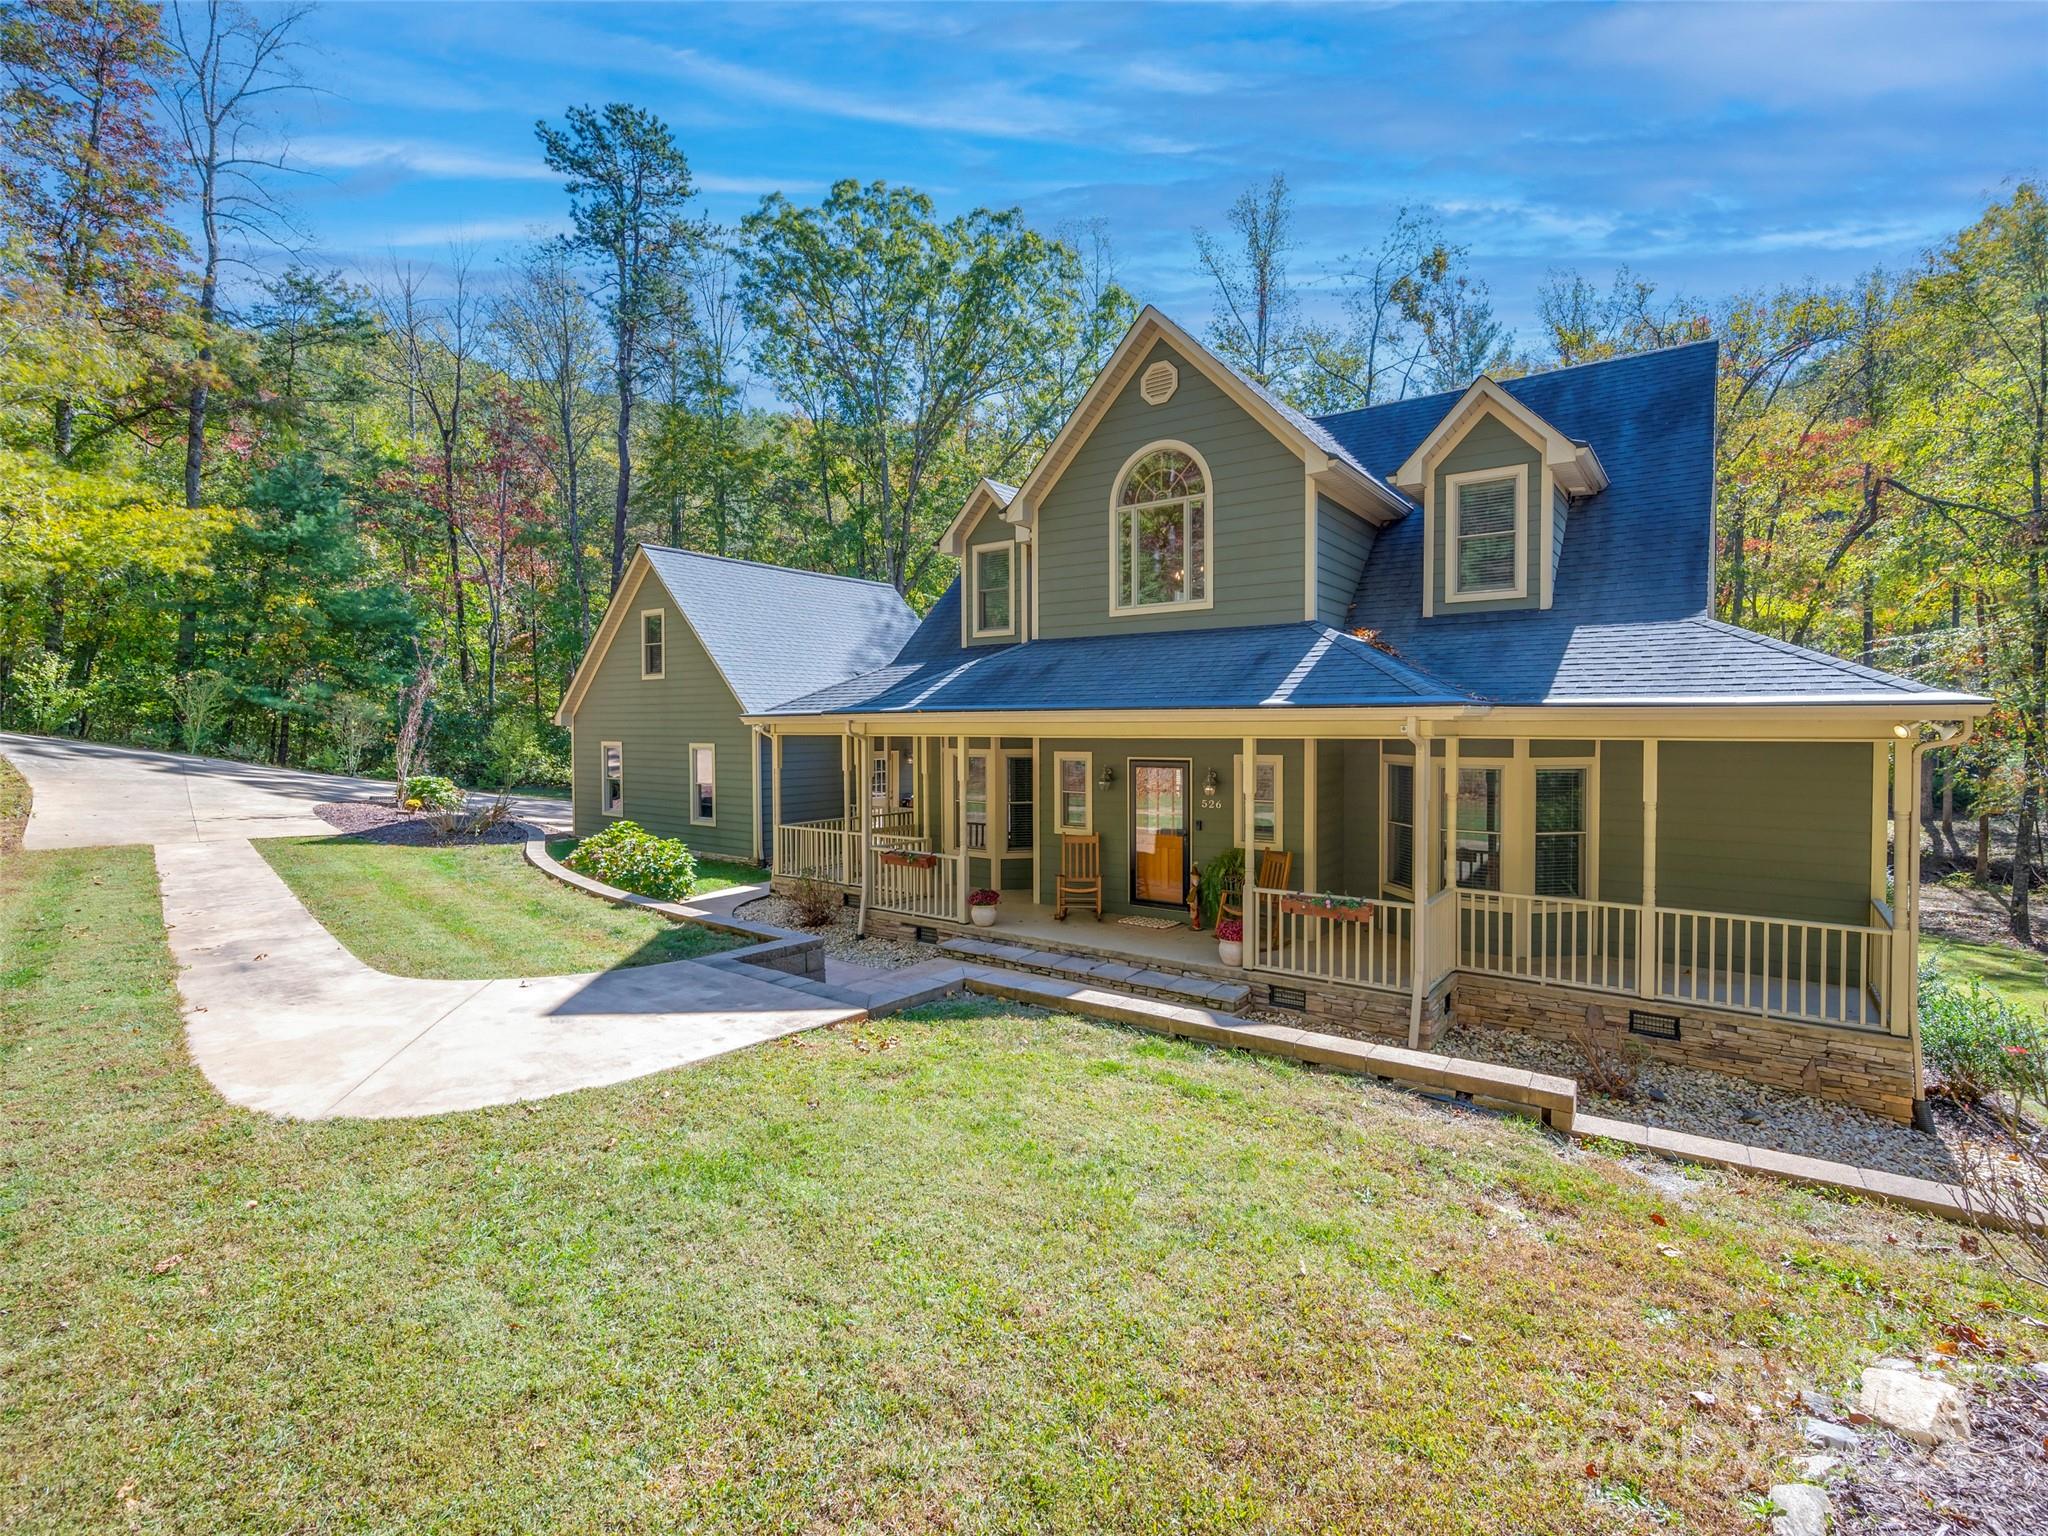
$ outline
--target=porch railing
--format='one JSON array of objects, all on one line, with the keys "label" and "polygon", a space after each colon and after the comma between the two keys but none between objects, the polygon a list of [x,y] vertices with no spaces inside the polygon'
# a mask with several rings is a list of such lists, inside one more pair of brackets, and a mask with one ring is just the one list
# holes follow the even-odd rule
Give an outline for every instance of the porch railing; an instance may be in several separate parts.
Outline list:
[{"label": "porch railing", "polygon": [[1655,911],[1657,974],[1655,993],[1666,999],[1821,1024],[1890,1029],[1893,1022],[1886,984],[1893,934],[1887,927],[1809,922],[1658,907]]},{"label": "porch railing", "polygon": [[[869,900],[872,907],[897,914],[953,922],[963,921],[966,914],[959,912],[958,854],[935,854],[912,848],[887,850],[877,846],[869,854]],[[895,862],[884,856],[890,851],[913,862]]]},{"label": "porch railing", "polygon": [[[1393,990],[1407,990],[1412,973],[1414,912],[1411,903],[1378,899],[1354,905],[1351,898],[1254,888],[1247,939],[1247,957],[1252,968],[1305,978]],[[1318,905],[1333,902],[1346,905],[1320,912]]]},{"label": "porch railing", "polygon": [[1469,890],[1458,890],[1457,960],[1460,969],[1597,990],[1634,993],[1640,984],[1642,909],[1636,905]]},{"label": "porch railing", "polygon": [[780,825],[776,830],[774,871],[776,875],[802,879],[817,879],[850,886],[856,882],[858,832],[848,829],[842,819]]},{"label": "porch railing", "polygon": [[916,826],[916,813],[914,808],[884,810],[878,809],[871,812],[871,829],[875,832],[908,832]]}]

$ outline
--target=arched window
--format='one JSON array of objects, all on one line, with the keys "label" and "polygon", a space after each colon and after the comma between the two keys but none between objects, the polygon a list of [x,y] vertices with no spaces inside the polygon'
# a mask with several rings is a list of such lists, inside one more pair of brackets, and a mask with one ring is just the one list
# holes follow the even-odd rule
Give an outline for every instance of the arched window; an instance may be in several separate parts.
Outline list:
[{"label": "arched window", "polygon": [[1208,473],[1198,455],[1180,445],[1155,445],[1140,452],[1126,466],[1117,483],[1112,506],[1112,612],[1128,612],[1180,605],[1207,605],[1209,598],[1208,564],[1210,548]]}]

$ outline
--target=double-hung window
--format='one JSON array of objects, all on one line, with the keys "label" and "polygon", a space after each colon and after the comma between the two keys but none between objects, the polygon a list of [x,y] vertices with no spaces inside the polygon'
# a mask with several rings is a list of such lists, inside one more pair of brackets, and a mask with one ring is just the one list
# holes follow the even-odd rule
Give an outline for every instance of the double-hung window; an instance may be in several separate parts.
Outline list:
[{"label": "double-hung window", "polygon": [[[1253,788],[1253,847],[1278,847],[1281,840],[1283,778],[1281,757],[1261,755],[1257,758]],[[1239,844],[1243,843],[1242,806],[1240,801],[1233,814],[1233,828]],[[1233,776],[1236,783],[1242,786],[1244,769],[1242,754],[1233,756]]]},{"label": "double-hung window", "polygon": [[1206,607],[1210,603],[1209,566],[1211,556],[1210,491],[1206,469],[1192,451],[1162,444],[1143,451],[1129,463],[1116,484],[1111,511],[1112,580],[1111,613],[1130,613],[1177,606]]},{"label": "double-hung window", "polygon": [[690,745],[689,754],[691,773],[691,796],[690,819],[693,824],[712,825],[715,819],[715,747],[711,744],[699,743]]},{"label": "double-hung window", "polygon": [[1064,833],[1086,834],[1092,832],[1092,755],[1083,753],[1059,753],[1055,758],[1056,809],[1057,829]]},{"label": "double-hung window", "polygon": [[608,816],[623,815],[623,784],[622,743],[606,742],[601,745],[601,813]]},{"label": "double-hung window", "polygon": [[1390,887],[1407,890],[1412,887],[1414,859],[1414,771],[1411,763],[1387,761],[1384,776],[1383,883]]},{"label": "double-hung window", "polygon": [[642,679],[661,679],[664,675],[664,657],[665,617],[661,609],[643,611],[640,616],[642,631]]},{"label": "double-hung window", "polygon": [[973,633],[974,637],[1005,636],[1014,633],[1014,546],[1006,545],[974,546],[971,551],[973,610]]},{"label": "double-hung window", "polygon": [[1524,536],[1528,477],[1526,467],[1508,471],[1474,471],[1451,475],[1446,482],[1449,503],[1447,537],[1448,599],[1452,601],[1525,596]]},{"label": "double-hung window", "polygon": [[1535,770],[1534,892],[1543,896],[1583,898],[1587,893],[1588,771],[1582,767],[1540,767]]},{"label": "double-hung window", "polygon": [[988,754],[983,750],[968,753],[965,796],[965,813],[968,848],[973,851],[987,848],[988,794]]}]

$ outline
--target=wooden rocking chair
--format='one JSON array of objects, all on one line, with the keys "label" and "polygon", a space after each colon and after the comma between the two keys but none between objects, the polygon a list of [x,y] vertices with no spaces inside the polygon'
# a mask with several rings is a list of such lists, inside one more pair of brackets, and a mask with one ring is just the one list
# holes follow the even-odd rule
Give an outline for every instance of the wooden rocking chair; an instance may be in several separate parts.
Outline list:
[{"label": "wooden rocking chair", "polygon": [[1088,903],[1098,923],[1102,917],[1102,883],[1100,838],[1096,835],[1062,834],[1060,868],[1056,881],[1054,917],[1063,922],[1067,916],[1069,897]]},{"label": "wooden rocking chair", "polygon": [[[1284,850],[1265,850],[1258,853],[1257,888],[1268,890],[1286,890],[1291,888],[1292,852]],[[1219,905],[1219,918],[1234,917],[1243,920],[1242,892],[1243,881],[1240,875],[1225,879]]]}]

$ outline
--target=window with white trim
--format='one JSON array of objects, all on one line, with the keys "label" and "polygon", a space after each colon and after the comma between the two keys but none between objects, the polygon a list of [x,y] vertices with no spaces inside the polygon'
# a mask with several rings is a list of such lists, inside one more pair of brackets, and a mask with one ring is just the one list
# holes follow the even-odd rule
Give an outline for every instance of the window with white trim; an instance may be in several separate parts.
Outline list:
[{"label": "window with white trim", "polygon": [[1449,600],[1524,596],[1527,469],[1519,467],[1510,472],[1472,471],[1447,477],[1448,517],[1446,538]]},{"label": "window with white trim", "polygon": [[[1256,777],[1253,788],[1254,848],[1279,847],[1283,822],[1283,783],[1282,760],[1279,756],[1260,754],[1256,760]],[[1233,756],[1233,783],[1240,787],[1240,793],[1234,797],[1233,834],[1241,847],[1244,841],[1241,789],[1244,769],[1242,753]]]},{"label": "window with white trim", "polygon": [[1404,890],[1412,889],[1414,854],[1414,770],[1411,762],[1387,760],[1384,764],[1382,858],[1382,882],[1389,887]]},{"label": "window with white trim", "polygon": [[1584,898],[1587,891],[1586,864],[1589,818],[1589,771],[1583,767],[1539,767],[1535,768],[1534,893],[1540,896]]},{"label": "window with white trim", "polygon": [[623,784],[622,745],[617,742],[604,742],[601,747],[601,813],[608,816],[623,815]]},{"label": "window with white trim", "polygon": [[692,791],[690,820],[693,824],[710,825],[715,822],[715,745],[697,742],[689,747]]},{"label": "window with white trim", "polygon": [[1209,602],[1209,489],[1204,469],[1197,457],[1177,447],[1161,445],[1141,453],[1125,470],[1114,491],[1111,512],[1113,582],[1111,612],[1137,612],[1176,606],[1206,606]]},{"label": "window with white trim", "polygon": [[973,547],[970,554],[973,600],[973,637],[1009,635],[1014,632],[1014,545],[1001,544]]},{"label": "window with white trim", "polygon": [[661,679],[664,675],[664,653],[665,615],[660,609],[643,611],[640,616],[642,628],[642,680]]},{"label": "window with white trim", "polygon": [[1088,834],[1092,832],[1092,753],[1058,753],[1055,757],[1055,772],[1057,829],[1064,833]]}]

